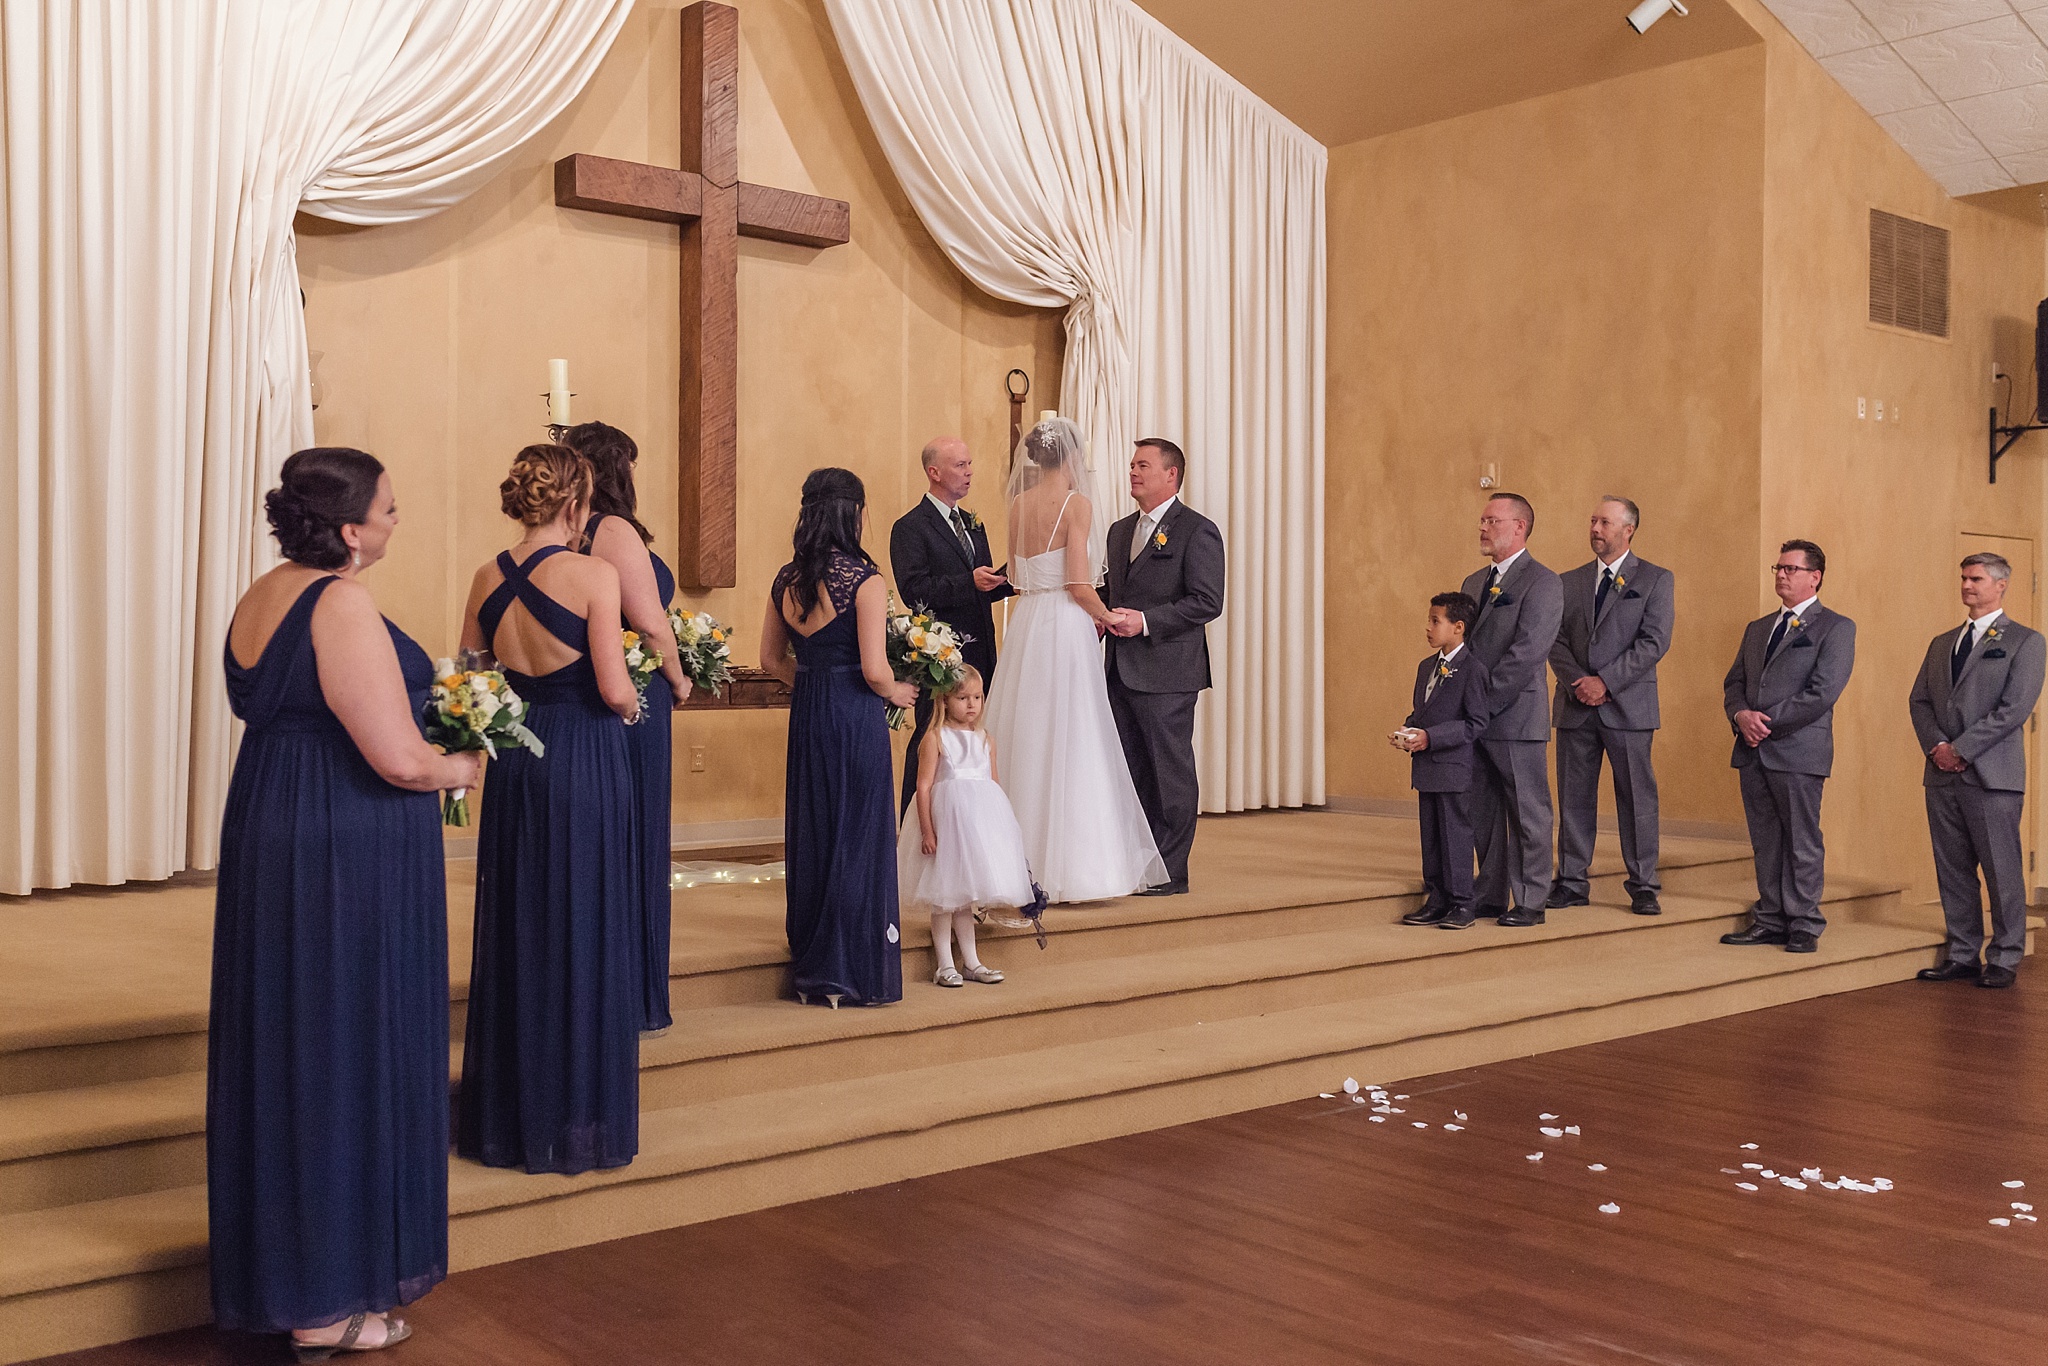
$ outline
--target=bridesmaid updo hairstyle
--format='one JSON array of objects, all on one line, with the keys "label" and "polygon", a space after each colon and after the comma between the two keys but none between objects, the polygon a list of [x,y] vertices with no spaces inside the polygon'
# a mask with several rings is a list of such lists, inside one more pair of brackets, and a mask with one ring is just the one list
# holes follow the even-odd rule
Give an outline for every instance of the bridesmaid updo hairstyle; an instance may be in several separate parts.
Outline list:
[{"label": "bridesmaid updo hairstyle", "polygon": [[792,580],[790,586],[802,616],[808,616],[817,605],[819,583],[826,578],[834,551],[873,564],[873,560],[860,545],[861,516],[865,506],[865,488],[858,476],[843,468],[830,467],[813,470],[803,483],[800,508],[793,538]]},{"label": "bridesmaid updo hairstyle", "polygon": [[348,564],[351,552],[340,534],[343,527],[365,521],[384,468],[376,458],[358,449],[342,447],[317,447],[300,450],[286,459],[280,471],[280,485],[265,495],[265,513],[285,559],[314,569],[337,570]]},{"label": "bridesmaid updo hairstyle", "polygon": [[638,519],[634,472],[637,461],[637,443],[622,430],[601,422],[587,422],[570,427],[563,433],[562,442],[589,461],[592,473],[592,490],[588,505],[592,514],[618,517],[633,528],[645,544],[652,544],[653,536]]},{"label": "bridesmaid updo hairstyle", "polygon": [[575,450],[565,445],[541,443],[525,447],[516,455],[508,475],[500,484],[502,513],[528,527],[544,526],[556,519],[571,502],[591,503],[592,479],[590,463]]}]

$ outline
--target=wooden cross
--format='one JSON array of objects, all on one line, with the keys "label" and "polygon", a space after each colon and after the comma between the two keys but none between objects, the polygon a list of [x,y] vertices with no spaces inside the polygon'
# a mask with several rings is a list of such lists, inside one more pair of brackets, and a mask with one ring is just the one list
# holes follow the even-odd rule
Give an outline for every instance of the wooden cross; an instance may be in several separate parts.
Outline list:
[{"label": "wooden cross", "polygon": [[730,587],[736,584],[737,238],[742,235],[821,248],[850,241],[850,211],[847,202],[741,182],[737,165],[739,24],[736,9],[707,1],[682,10],[682,169],[669,168],[580,154],[564,157],[554,166],[557,205],[681,225],[681,357],[678,465],[680,545],[676,570],[680,582],[694,588]]}]

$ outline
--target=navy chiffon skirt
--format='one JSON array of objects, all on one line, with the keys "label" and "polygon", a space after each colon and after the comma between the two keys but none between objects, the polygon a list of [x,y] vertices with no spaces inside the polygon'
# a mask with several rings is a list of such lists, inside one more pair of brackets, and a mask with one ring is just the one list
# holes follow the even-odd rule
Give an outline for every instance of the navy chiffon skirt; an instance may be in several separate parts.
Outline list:
[{"label": "navy chiffon skirt", "polygon": [[674,691],[664,677],[657,673],[649,682],[639,722],[626,730],[632,766],[633,793],[640,829],[639,855],[643,871],[642,934],[643,946],[642,1029],[667,1029],[672,1023],[669,995],[669,965],[671,930],[671,777]]}]

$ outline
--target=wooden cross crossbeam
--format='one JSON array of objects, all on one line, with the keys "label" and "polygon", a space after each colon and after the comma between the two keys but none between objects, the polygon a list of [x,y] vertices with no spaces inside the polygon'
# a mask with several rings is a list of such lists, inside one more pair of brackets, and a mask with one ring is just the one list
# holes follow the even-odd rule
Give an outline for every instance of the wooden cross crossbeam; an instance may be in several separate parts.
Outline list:
[{"label": "wooden cross crossbeam", "polygon": [[678,468],[680,541],[676,572],[683,585],[697,588],[730,587],[736,584],[737,238],[746,236],[822,248],[850,241],[850,210],[846,202],[738,180],[738,12],[707,0],[682,11],[682,168],[670,168],[580,154],[563,157],[555,165],[555,199],[560,206],[681,225],[681,357]]}]

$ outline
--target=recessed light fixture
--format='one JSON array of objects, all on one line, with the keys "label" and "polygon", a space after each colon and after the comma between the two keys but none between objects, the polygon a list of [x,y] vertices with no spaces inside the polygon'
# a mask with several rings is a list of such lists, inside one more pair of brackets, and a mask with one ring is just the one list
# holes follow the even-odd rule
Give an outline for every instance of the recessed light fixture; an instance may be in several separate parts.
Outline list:
[{"label": "recessed light fixture", "polygon": [[1689,16],[1689,11],[1680,0],[1643,0],[1626,16],[1626,23],[1640,35],[1644,33],[1661,18],[1674,10],[1681,16]]}]

